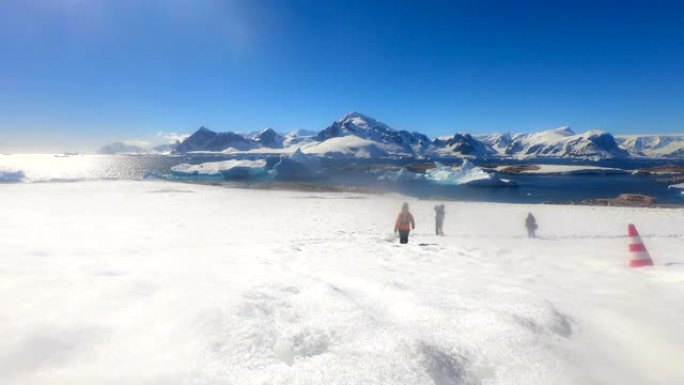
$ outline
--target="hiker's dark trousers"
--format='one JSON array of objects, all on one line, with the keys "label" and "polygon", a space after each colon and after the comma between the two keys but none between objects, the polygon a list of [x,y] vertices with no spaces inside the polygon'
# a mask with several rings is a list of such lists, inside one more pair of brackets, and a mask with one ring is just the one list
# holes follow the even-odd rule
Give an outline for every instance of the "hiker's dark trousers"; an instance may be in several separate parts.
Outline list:
[{"label": "hiker's dark trousers", "polygon": [[399,230],[400,242],[400,244],[407,244],[408,242],[409,234],[409,230]]}]

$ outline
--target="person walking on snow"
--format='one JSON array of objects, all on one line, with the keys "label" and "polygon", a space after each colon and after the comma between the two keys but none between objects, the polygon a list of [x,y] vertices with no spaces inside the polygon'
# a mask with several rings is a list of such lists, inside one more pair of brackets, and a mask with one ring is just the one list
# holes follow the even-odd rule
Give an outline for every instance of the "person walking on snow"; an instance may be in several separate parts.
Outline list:
[{"label": "person walking on snow", "polygon": [[407,244],[410,230],[415,229],[415,223],[414,219],[412,215],[409,211],[408,203],[403,203],[401,211],[396,219],[394,231],[395,233],[399,232],[400,238],[400,244]]},{"label": "person walking on snow", "polygon": [[436,235],[441,236],[439,235],[444,236],[443,229],[443,223],[445,216],[445,208],[444,204],[442,204],[434,207],[435,211],[435,221]]},{"label": "person walking on snow", "polygon": [[532,213],[528,213],[528,215],[525,221],[525,226],[527,229],[529,239],[530,238],[535,238],[536,236],[535,232],[538,227],[536,220]]}]

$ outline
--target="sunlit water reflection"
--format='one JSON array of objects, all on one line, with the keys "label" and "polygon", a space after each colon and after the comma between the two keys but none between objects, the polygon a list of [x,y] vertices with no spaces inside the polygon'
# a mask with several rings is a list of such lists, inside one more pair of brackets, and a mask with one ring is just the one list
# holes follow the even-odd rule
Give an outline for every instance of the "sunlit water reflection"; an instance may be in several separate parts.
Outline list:
[{"label": "sunlit water reflection", "polygon": [[[654,197],[661,203],[684,203],[684,196],[677,190],[668,188],[667,184],[652,176],[616,175],[550,175],[542,176],[520,175],[505,176],[517,182],[518,187],[494,188],[475,187],[466,185],[439,185],[426,181],[394,183],[378,180],[378,174],[365,171],[363,167],[350,167],[347,161],[342,166],[331,164],[330,178],[305,182],[312,185],[361,186],[393,191],[420,198],[433,198],[480,201],[530,203],[551,202],[603,198],[612,198],[622,193],[643,193]],[[63,155],[41,154],[16,154],[12,155],[0,155],[0,173],[5,172],[7,179],[0,178],[0,182],[12,182],[13,172],[22,171],[20,181],[15,177],[13,182],[32,183],[63,182],[87,180],[142,180],[148,177],[162,177],[170,175],[171,167],[183,163],[199,163],[227,159],[235,156],[225,155],[195,155],[171,156],[149,155],[140,156],[120,155]],[[245,180],[233,182],[244,186],[263,186],[271,183],[267,177],[256,180]],[[204,182],[200,180],[182,179],[186,182]],[[214,178],[211,183],[222,182]]]}]

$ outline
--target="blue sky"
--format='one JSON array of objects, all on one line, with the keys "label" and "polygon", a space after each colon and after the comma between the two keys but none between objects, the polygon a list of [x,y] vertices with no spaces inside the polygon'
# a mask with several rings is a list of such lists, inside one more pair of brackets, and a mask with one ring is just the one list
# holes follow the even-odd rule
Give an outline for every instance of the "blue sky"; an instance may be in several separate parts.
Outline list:
[{"label": "blue sky", "polygon": [[676,1],[430,1],[209,0],[8,0],[0,2],[0,151],[90,150],[112,141],[130,139],[160,141],[159,132],[186,133],[202,125],[218,131],[251,131],[271,126],[280,131],[323,128],[348,111],[358,110],[400,129],[418,130],[433,136],[465,130],[473,133],[534,131],[570,124],[575,130],[602,129],[617,133],[653,133],[684,132],[684,6]]}]

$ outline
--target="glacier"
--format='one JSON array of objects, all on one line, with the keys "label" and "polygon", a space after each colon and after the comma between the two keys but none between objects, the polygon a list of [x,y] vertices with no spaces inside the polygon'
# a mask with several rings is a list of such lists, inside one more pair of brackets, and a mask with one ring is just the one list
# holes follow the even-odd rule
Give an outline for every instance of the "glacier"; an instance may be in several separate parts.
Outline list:
[{"label": "glacier", "polygon": [[213,179],[243,179],[266,175],[266,160],[228,160],[217,162],[208,162],[194,165],[190,164],[181,164],[171,168],[172,175],[183,177],[195,177]]},{"label": "glacier", "polygon": [[313,155],[303,153],[299,148],[293,154],[281,156],[279,160],[268,173],[278,180],[301,180],[318,179],[326,177],[327,175],[319,160]]}]

